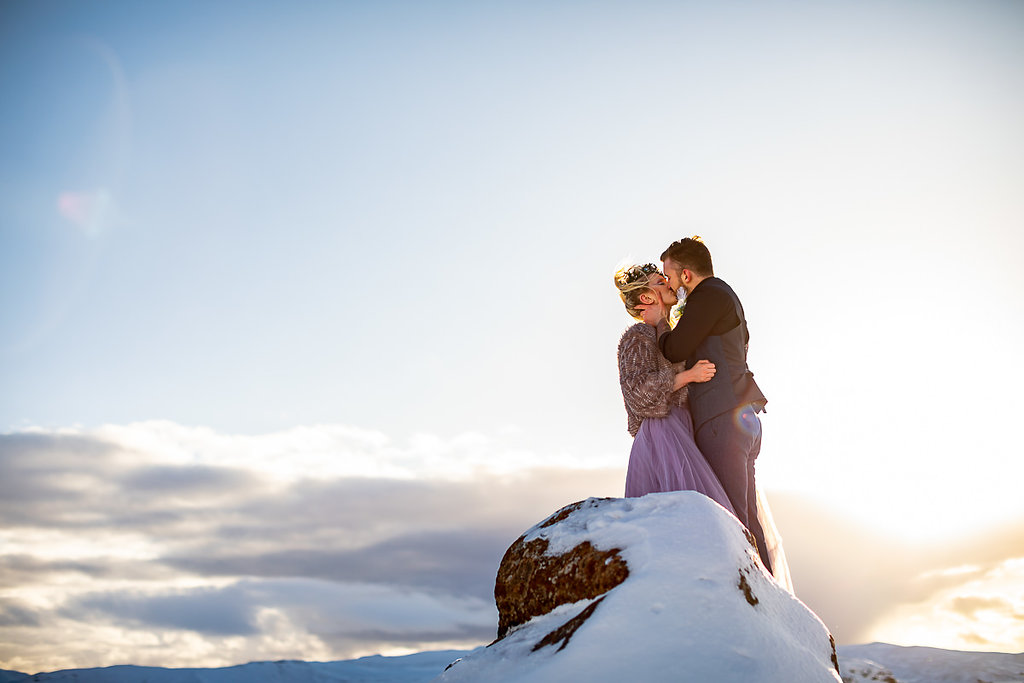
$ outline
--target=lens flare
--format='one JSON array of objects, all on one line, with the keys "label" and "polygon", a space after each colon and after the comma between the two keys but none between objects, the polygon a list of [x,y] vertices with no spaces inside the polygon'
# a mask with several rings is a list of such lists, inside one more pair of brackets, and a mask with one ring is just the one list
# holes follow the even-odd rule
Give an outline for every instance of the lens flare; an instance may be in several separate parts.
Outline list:
[{"label": "lens flare", "polygon": [[738,429],[743,433],[753,437],[760,434],[761,430],[761,426],[760,421],[753,409],[748,406],[743,406],[734,412],[733,419]]},{"label": "lens flare", "polygon": [[57,208],[60,215],[83,230],[88,237],[98,237],[109,224],[113,213],[113,203],[110,193],[104,189],[94,191],[88,192],[79,192],[67,191],[60,194],[57,201]]}]

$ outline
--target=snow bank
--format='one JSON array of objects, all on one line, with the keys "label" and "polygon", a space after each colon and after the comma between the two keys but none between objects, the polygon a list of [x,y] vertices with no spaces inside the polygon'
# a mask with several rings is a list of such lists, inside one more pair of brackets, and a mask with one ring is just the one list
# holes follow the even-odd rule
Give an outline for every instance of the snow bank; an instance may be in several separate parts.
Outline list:
[{"label": "snow bank", "polygon": [[[568,680],[727,683],[839,682],[830,635],[820,619],[765,572],[736,517],[702,494],[683,491],[620,499],[590,499],[556,525],[537,524],[523,536],[526,541],[542,538],[548,541],[548,554],[565,553],[586,541],[602,551],[618,548],[629,569],[629,578],[602,596],[561,607],[527,622],[490,646],[473,651],[435,679],[436,683],[554,683]],[[551,645],[537,646],[542,640],[574,619],[581,625],[566,638],[554,638]]]}]

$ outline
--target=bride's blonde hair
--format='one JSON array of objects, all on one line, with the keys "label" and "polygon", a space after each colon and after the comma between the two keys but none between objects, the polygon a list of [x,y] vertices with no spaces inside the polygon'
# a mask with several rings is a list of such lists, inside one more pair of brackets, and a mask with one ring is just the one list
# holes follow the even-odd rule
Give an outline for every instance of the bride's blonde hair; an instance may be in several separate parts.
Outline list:
[{"label": "bride's blonde hair", "polygon": [[614,274],[614,281],[628,314],[638,321],[642,321],[642,311],[636,307],[644,304],[640,297],[647,292],[654,292],[648,285],[650,276],[660,272],[658,266],[652,263],[641,265],[634,265],[621,268]]}]

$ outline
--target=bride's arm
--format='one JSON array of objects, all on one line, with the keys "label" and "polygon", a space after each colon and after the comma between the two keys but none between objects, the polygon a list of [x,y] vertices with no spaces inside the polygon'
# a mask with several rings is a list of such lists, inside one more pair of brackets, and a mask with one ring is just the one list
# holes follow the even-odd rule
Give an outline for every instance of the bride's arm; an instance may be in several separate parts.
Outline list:
[{"label": "bride's arm", "polygon": [[676,374],[674,384],[674,390],[680,389],[688,384],[695,382],[699,383],[709,381],[714,375],[716,371],[715,365],[707,360],[700,360],[691,368]]},{"label": "bride's arm", "polygon": [[638,333],[626,333],[620,342],[618,354],[619,376],[623,397],[630,410],[640,418],[665,416],[669,413],[668,397],[675,390],[676,374],[671,366],[664,365],[653,336],[648,338]]}]

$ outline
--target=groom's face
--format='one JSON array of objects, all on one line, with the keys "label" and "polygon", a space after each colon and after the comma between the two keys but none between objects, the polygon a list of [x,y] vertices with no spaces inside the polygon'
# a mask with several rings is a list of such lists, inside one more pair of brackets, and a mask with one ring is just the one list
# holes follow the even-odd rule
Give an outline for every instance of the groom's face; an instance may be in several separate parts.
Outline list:
[{"label": "groom's face", "polygon": [[681,287],[687,292],[683,278],[682,268],[671,259],[667,257],[663,262],[663,271],[667,279],[669,285],[673,291],[679,291]]}]

